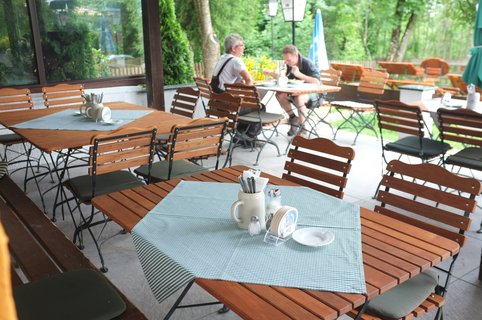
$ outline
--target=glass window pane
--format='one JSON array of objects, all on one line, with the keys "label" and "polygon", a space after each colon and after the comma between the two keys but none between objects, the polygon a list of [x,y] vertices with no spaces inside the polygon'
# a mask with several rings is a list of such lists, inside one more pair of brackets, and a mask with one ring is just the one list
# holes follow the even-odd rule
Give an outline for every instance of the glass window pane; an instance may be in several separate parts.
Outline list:
[{"label": "glass window pane", "polygon": [[143,75],[145,70],[142,33],[141,0],[115,0],[109,1],[87,0],[37,0],[42,47],[48,81],[50,82],[132,76],[133,75]]},{"label": "glass window pane", "polygon": [[0,86],[10,86],[26,84],[38,83],[37,71],[33,46],[33,42],[30,28],[28,12],[26,0],[2,0],[0,3],[0,29]]}]

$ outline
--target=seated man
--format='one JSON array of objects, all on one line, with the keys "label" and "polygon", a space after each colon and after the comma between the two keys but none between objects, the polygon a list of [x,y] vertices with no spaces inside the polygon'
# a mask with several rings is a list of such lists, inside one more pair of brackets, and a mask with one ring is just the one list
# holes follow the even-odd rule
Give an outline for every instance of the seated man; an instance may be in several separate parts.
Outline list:
[{"label": "seated man", "polygon": [[[221,56],[214,69],[213,76],[211,82],[211,86],[214,92],[219,93],[224,92],[225,90],[224,84],[239,83],[243,82],[247,85],[253,85],[253,81],[248,71],[246,66],[241,57],[244,53],[245,45],[242,37],[237,34],[229,34],[224,41],[225,54]],[[249,125],[241,122],[238,126],[238,132],[245,132],[248,137],[254,138],[261,132],[261,125]],[[254,110],[242,108],[240,112],[240,115],[246,114]]]},{"label": "seated man", "polygon": [[[318,69],[312,61],[300,55],[298,49],[293,45],[287,45],[283,48],[282,52],[284,60],[287,66],[286,76],[290,79],[296,79],[303,80],[308,83],[320,84],[320,73]],[[277,93],[276,97],[281,106],[289,115],[289,122],[291,126],[288,135],[291,136],[297,133],[299,125],[305,123],[306,106],[313,102],[319,100],[320,96],[319,94],[306,94],[294,96],[284,93]],[[277,78],[281,76],[277,73],[269,70],[264,70],[263,73],[272,77]],[[294,113],[290,103],[292,103],[298,108],[298,118]]]}]

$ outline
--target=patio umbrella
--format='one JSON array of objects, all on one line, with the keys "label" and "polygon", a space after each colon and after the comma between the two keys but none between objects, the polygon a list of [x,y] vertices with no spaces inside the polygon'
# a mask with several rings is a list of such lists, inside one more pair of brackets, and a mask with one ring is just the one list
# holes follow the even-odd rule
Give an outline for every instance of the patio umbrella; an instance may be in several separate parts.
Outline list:
[{"label": "patio umbrella", "polygon": [[325,70],[329,69],[328,59],[327,56],[324,35],[322,19],[321,12],[318,8],[315,17],[315,22],[310,49],[308,57],[318,66],[320,70]]},{"label": "patio umbrella", "polygon": [[[473,84],[482,89],[482,10],[477,10],[477,14],[475,27],[474,34],[474,46],[470,52],[471,56],[462,76],[462,78],[465,82],[469,84]],[[479,0],[478,9],[482,8],[482,0]]]}]

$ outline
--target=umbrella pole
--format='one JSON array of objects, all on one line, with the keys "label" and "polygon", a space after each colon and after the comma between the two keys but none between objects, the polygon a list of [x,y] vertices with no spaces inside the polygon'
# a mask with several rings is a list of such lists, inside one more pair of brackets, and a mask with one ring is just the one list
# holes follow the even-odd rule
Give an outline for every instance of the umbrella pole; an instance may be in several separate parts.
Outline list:
[{"label": "umbrella pole", "polygon": [[292,44],[295,45],[295,21],[294,4],[294,0],[292,0]]},{"label": "umbrella pole", "polygon": [[273,21],[273,17],[271,17],[271,32],[272,48],[272,59],[274,59],[274,34]]}]

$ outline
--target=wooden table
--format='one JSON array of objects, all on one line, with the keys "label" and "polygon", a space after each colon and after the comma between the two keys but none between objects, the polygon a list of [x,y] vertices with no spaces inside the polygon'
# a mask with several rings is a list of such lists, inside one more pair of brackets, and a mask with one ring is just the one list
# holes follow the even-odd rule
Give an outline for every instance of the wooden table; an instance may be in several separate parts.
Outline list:
[{"label": "wooden table", "polygon": [[434,79],[426,79],[419,81],[420,80],[410,79],[387,79],[387,84],[390,88],[395,89],[401,87],[399,86],[408,85],[417,85],[432,86],[436,85]]},{"label": "wooden table", "polygon": [[413,63],[407,62],[397,62],[381,61],[376,62],[390,74],[405,75],[411,75],[419,77],[422,77],[424,74],[424,68],[418,67],[416,67]]},{"label": "wooden table", "polygon": [[[365,295],[328,292],[223,281],[218,280],[196,279],[196,283],[243,318],[252,319],[335,319],[412,277],[459,252],[459,245],[434,234],[382,215],[361,207],[362,245],[367,292]],[[111,218],[128,232],[160,201],[169,193],[180,180],[176,179],[169,181],[140,187],[94,198],[93,205]],[[184,180],[226,182],[237,182],[237,176],[248,167],[236,166],[183,178]],[[295,184],[270,175],[262,174],[270,179],[270,184],[289,185]]]},{"label": "wooden table", "polygon": [[[22,129],[12,128],[13,125],[61,111],[69,108],[45,108],[43,109],[37,109],[21,111],[15,111],[2,113],[0,120],[0,124],[8,128],[21,136],[42,151],[49,152],[70,148],[74,149],[89,145],[93,136],[103,133],[108,133],[109,131],[64,130],[30,129]],[[129,123],[120,128],[144,128],[153,127],[157,128],[159,134],[165,134],[169,133],[173,125],[187,123],[193,120],[192,119],[173,114],[152,109],[153,112],[143,117]],[[137,109],[146,110],[146,107],[136,105],[124,102],[112,102],[104,104],[113,109]]]},{"label": "wooden table", "polygon": [[360,81],[362,75],[365,69],[363,65],[357,64],[353,64],[335,63],[331,63],[331,67],[342,72],[341,79],[342,81],[351,82],[356,81]]}]

